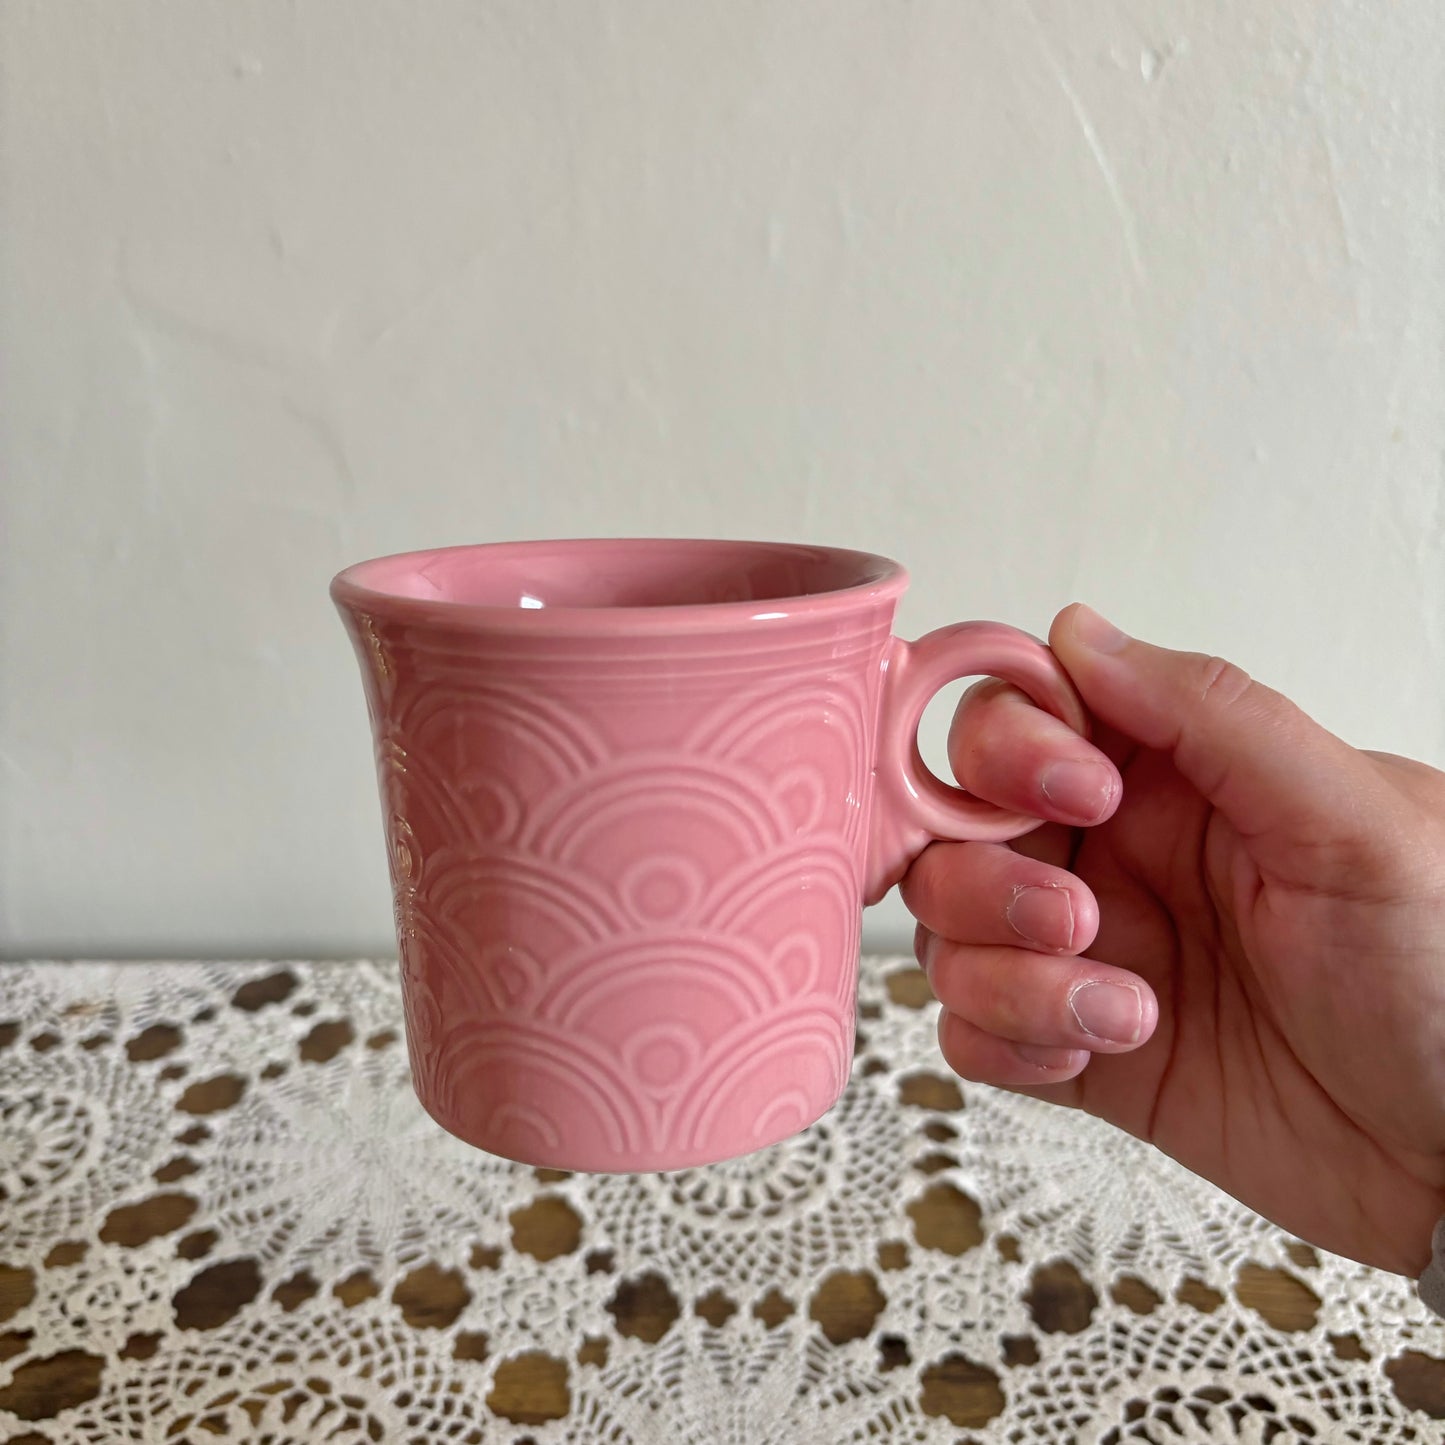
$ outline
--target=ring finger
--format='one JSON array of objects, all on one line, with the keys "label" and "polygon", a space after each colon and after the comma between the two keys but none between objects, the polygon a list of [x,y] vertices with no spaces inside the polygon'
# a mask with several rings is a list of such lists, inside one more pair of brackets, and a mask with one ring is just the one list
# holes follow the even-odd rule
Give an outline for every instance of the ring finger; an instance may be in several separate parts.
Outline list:
[{"label": "ring finger", "polygon": [[1117,1054],[1137,1047],[1149,1038],[1157,1021],[1157,1003],[1149,986],[1134,974],[1091,960],[1047,955],[1016,948],[959,944],[927,933],[918,940],[920,957],[932,988],[945,1010],[985,1032],[1020,1045]]}]

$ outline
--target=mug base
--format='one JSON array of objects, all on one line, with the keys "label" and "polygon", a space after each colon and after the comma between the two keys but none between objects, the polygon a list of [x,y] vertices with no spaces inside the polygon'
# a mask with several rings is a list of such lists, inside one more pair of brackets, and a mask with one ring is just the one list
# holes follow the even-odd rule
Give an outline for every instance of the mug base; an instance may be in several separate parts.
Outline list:
[{"label": "mug base", "polygon": [[756,1139],[716,1148],[665,1148],[627,1151],[625,1157],[597,1142],[593,1147],[563,1144],[552,1146],[539,1139],[535,1147],[513,1140],[501,1139],[446,1116],[445,1112],[433,1107],[419,1091],[414,1091],[423,1109],[440,1128],[459,1140],[494,1157],[530,1167],[585,1174],[638,1174],[665,1173],[725,1163],[764,1151],[799,1135],[825,1117],[841,1099],[842,1091],[809,1117],[794,1120],[775,1131],[766,1131]]}]

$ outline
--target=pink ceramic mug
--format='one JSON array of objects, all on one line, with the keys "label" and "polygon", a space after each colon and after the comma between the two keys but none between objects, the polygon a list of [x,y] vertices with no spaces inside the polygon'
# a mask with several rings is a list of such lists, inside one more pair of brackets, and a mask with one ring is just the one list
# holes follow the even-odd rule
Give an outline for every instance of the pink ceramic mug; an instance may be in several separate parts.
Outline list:
[{"label": "pink ceramic mug", "polygon": [[944,785],[921,763],[915,732],[927,700],[950,679],[983,673],[1006,679],[1082,732],[1085,715],[1060,666],[1043,643],[999,623],[960,623],[908,644],[890,634],[907,573],[887,558],[837,549],[719,541],[591,540],[458,547],[360,562],[331,585],[361,663],[375,743],[394,894],[409,1053],[418,1098],[443,1128],[489,1152],[534,1165],[589,1171],[665,1170],[723,1160],[777,1142],[815,1121],[837,1101],[850,1072],[862,904],[879,900],[931,838],[1007,840],[1036,825]]}]

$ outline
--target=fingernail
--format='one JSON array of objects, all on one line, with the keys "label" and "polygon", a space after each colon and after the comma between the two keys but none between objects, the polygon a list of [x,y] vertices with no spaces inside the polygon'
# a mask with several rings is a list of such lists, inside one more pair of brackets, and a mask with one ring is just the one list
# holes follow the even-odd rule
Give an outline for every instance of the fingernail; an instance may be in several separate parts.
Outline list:
[{"label": "fingernail", "polygon": [[1102,817],[1113,798],[1115,781],[1112,771],[1102,763],[1087,761],[1061,761],[1053,762],[1042,774],[1040,785],[1045,798],[1070,817],[1085,822],[1093,822]]},{"label": "fingernail", "polygon": [[1087,1033],[1100,1040],[1122,1044],[1132,1044],[1138,1040],[1142,1019],[1142,1007],[1139,992],[1134,986],[1093,981],[1079,985],[1069,997],[1069,1006],[1079,1026]]},{"label": "fingernail", "polygon": [[1057,1047],[1032,1045],[1017,1042],[1014,1046],[1015,1052],[1023,1061],[1041,1069],[1050,1069],[1067,1066],[1072,1063],[1074,1051]]},{"label": "fingernail", "polygon": [[1075,638],[1085,647],[1096,652],[1108,654],[1119,652],[1129,641],[1128,636],[1087,605],[1079,604],[1075,610],[1072,621],[1072,631]]},{"label": "fingernail", "polygon": [[1071,947],[1074,928],[1074,917],[1071,898],[1068,888],[1044,886],[1024,886],[1015,890],[1006,908],[1006,916],[1010,925],[1024,940],[1051,950]]}]

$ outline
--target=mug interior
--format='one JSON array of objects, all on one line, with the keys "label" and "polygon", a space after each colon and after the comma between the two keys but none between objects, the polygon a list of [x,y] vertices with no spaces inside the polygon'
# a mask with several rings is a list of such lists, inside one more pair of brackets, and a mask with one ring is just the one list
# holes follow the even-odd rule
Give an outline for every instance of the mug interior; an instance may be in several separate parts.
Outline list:
[{"label": "mug interior", "polygon": [[357,564],[337,579],[349,588],[397,599],[470,608],[521,610],[568,610],[667,609],[784,601],[817,597],[904,579],[901,567],[885,558],[849,550],[789,544],[702,540],[602,539],[477,545],[395,555]]}]

